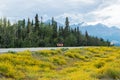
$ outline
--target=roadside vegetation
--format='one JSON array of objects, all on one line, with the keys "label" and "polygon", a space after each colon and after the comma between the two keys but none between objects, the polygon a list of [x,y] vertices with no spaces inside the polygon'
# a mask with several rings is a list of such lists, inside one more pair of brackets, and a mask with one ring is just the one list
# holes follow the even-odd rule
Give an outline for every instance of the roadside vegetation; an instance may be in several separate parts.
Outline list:
[{"label": "roadside vegetation", "polygon": [[120,78],[120,48],[118,47],[90,47],[88,48],[71,49],[63,48],[65,49],[49,50],[45,50],[33,52],[28,51],[20,52],[9,52],[4,54],[0,54],[0,80],[119,80]]}]

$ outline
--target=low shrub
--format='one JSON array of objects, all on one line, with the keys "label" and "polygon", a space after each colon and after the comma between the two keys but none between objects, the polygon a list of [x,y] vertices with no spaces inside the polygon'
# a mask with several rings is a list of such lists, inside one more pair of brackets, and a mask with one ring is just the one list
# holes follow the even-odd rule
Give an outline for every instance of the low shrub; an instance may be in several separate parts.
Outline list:
[{"label": "low shrub", "polygon": [[105,63],[106,62],[100,61],[98,61],[94,63],[94,65],[96,68],[100,68],[104,67]]},{"label": "low shrub", "polygon": [[53,64],[63,65],[67,63],[65,59],[63,58],[65,57],[59,56],[54,56],[50,58],[50,60],[49,58],[50,62],[55,63]]}]

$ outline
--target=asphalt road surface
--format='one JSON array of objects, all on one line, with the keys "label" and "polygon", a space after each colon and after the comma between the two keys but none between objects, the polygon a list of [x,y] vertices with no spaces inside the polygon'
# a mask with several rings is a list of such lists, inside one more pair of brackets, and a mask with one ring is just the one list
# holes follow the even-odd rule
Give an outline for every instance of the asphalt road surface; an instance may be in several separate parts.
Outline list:
[{"label": "asphalt road surface", "polygon": [[46,50],[47,49],[48,50],[53,49],[66,48],[70,48],[68,49],[73,48],[82,48],[80,47],[43,47],[45,48],[41,47],[43,48],[0,48],[0,53],[5,53],[10,51],[17,52],[25,51],[26,50],[33,51]]}]

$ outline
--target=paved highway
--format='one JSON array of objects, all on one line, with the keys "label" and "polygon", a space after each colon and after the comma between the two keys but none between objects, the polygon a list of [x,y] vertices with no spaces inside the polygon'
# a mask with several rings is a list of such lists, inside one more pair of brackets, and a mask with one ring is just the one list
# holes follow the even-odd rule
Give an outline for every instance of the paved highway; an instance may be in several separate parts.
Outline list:
[{"label": "paved highway", "polygon": [[19,52],[27,50],[32,51],[44,50],[48,49],[47,50],[53,49],[66,48],[70,48],[68,49],[73,48],[83,48],[81,47],[43,47],[39,48],[0,48],[0,53],[5,53],[10,51]]}]

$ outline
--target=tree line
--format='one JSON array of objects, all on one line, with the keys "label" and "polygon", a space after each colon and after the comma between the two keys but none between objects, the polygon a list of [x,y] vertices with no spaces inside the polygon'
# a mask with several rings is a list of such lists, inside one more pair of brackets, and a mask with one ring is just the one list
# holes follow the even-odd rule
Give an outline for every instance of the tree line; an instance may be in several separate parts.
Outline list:
[{"label": "tree line", "polygon": [[29,20],[22,19],[24,20],[20,20],[12,24],[11,23],[10,21],[5,18],[2,19],[1,17],[0,22],[0,48],[12,48],[29,47],[54,47],[58,44],[56,43],[64,44],[64,46],[110,46],[110,42],[108,41],[103,40],[105,39],[94,37],[89,35],[87,31],[83,35],[79,29],[79,27],[74,28],[74,29],[70,27],[69,22],[68,16],[67,18],[66,16],[65,22],[65,26],[58,26],[56,21],[55,21],[53,17],[52,16],[51,23],[47,24],[42,21],[43,18],[41,16],[40,21],[37,13],[34,19],[35,20],[30,20],[30,18],[27,19]]}]

